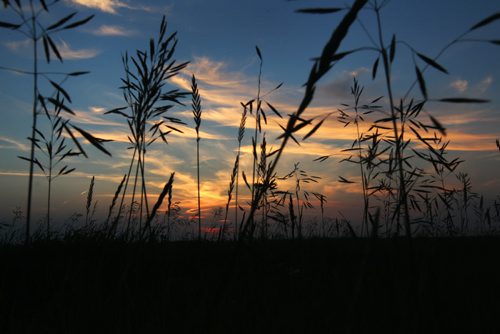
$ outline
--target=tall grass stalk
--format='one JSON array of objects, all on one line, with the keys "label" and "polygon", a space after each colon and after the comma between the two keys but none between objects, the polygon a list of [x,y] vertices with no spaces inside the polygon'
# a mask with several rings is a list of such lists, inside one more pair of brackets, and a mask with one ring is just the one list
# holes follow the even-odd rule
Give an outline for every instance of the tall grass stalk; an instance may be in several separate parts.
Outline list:
[{"label": "tall grass stalk", "polygon": [[[142,223],[145,214],[146,222],[150,222],[150,214],[146,181],[146,156],[147,148],[159,139],[167,144],[167,135],[173,132],[184,133],[173,125],[178,124],[186,125],[180,119],[166,115],[168,111],[176,105],[183,105],[179,100],[189,93],[175,89],[164,92],[165,85],[169,79],[175,76],[187,66],[188,62],[177,64],[173,57],[177,44],[176,33],[166,36],[167,26],[166,18],[162,17],[158,39],[150,39],[148,48],[144,50],[137,50],[134,56],[129,56],[127,52],[121,59],[125,70],[125,77],[121,79],[124,85],[121,87],[127,107],[116,108],[105,113],[108,114],[115,114],[125,118],[130,131],[129,141],[133,150],[124,190],[122,194],[121,204],[123,203],[127,192],[131,177],[133,182],[130,205],[127,222],[126,238],[130,232],[135,203],[138,203],[138,228],[140,232],[143,228]],[[136,194],[140,198],[136,202]],[[129,114],[123,111],[129,109]],[[120,210],[116,218],[119,219]]]},{"label": "tall grass stalk", "polygon": [[[49,13],[59,1],[53,1],[49,3],[41,0],[38,7],[34,0],[30,0],[27,5],[19,0],[12,3],[8,0],[3,1],[4,8],[12,10],[17,17],[19,23],[2,22],[0,27],[15,30],[29,39],[32,46],[32,58],[31,71],[14,70],[16,72],[31,75],[32,79],[32,113],[31,136],[29,139],[31,142],[29,158],[25,159],[29,161],[29,168],[27,201],[25,235],[25,244],[29,243],[31,234],[32,211],[33,183],[34,169],[37,159],[35,154],[37,137],[39,133],[38,115],[39,111],[39,96],[42,95],[39,89],[40,85],[40,77],[48,78],[49,72],[41,72],[39,68],[40,62],[39,55],[40,43],[42,43],[46,62],[50,63],[51,57],[56,57],[61,63],[63,60],[61,54],[53,40],[53,36],[59,32],[76,28],[85,24],[93,18],[93,14],[81,20],[75,19],[77,12],[74,12],[59,19],[49,24],[43,24],[42,13]],[[101,142],[87,132],[83,133],[77,128],[73,127],[73,129],[88,136],[90,143],[100,149],[102,148]],[[81,147],[77,142],[69,126],[64,127],[84,155],[86,155]],[[72,76],[78,76],[86,72],[73,72],[75,73],[62,74]],[[2,67],[2,69],[13,70],[12,69]]]},{"label": "tall grass stalk", "polygon": [[[38,99],[41,106],[41,110],[49,123],[50,133],[47,137],[41,130],[36,130],[38,138],[32,139],[32,141],[41,154],[40,158],[35,157],[33,161],[40,169],[44,174],[47,180],[47,215],[46,232],[47,238],[50,238],[51,213],[52,191],[53,181],[60,176],[69,174],[75,170],[75,168],[68,168],[68,165],[64,165],[58,172],[54,170],[67,158],[73,156],[77,156],[81,154],[80,152],[75,152],[70,148],[67,147],[65,139],[63,135],[64,127],[70,121],[63,119],[62,114],[64,103],[64,99],[60,96],[59,91],[54,94],[55,98],[45,98],[39,95]],[[60,85],[51,81],[59,90],[64,90]],[[48,103],[53,104],[53,109],[47,106]],[[25,160],[31,160],[28,158],[20,157]],[[67,75],[63,80],[67,80]]]},{"label": "tall grass stalk", "polygon": [[[389,105],[392,123],[395,147],[395,153],[394,158],[397,165],[397,171],[399,176],[398,191],[399,200],[398,207],[403,207],[403,212],[406,236],[409,238],[412,236],[409,211],[405,177],[404,173],[403,164],[404,159],[402,151],[402,147],[404,131],[399,129],[397,122],[397,118],[394,98],[393,95],[391,75],[391,65],[394,58],[393,55],[389,61],[389,56],[384,43],[380,12],[381,7],[377,6],[377,2],[376,0],[374,9],[376,14],[378,39],[381,54],[382,58],[385,77],[385,82],[389,100]],[[398,214],[398,225],[399,223],[399,212]]]},{"label": "tall grass stalk", "polygon": [[197,154],[196,152],[197,174],[197,190],[198,220],[198,240],[201,240],[201,205],[200,182],[200,155],[199,151],[200,145],[200,139],[199,130],[201,123],[202,110],[201,105],[201,98],[199,92],[195,76],[193,73],[191,85],[192,97],[192,110],[195,124],[196,136]]},{"label": "tall grass stalk", "polygon": [[257,152],[258,140],[258,135],[261,130],[261,99],[260,101],[261,84],[262,70],[263,62],[262,55],[260,50],[256,45],[256,52],[259,59],[259,70],[257,86],[257,93],[255,103],[256,103],[255,114],[255,118],[254,135],[252,139],[253,152],[254,152],[253,156],[252,179],[251,200],[254,201],[255,197],[255,188],[257,168],[257,159],[258,161],[256,150]]},{"label": "tall grass stalk", "polygon": [[235,202],[234,207],[235,213],[234,224],[235,228],[234,233],[234,238],[235,240],[239,238],[239,222],[238,218],[239,208],[239,168],[240,164],[239,163],[241,152],[241,146],[243,138],[244,138],[246,121],[247,117],[247,106],[242,103],[243,110],[240,122],[238,133],[238,146],[236,158],[234,165],[236,166]]},{"label": "tall grass stalk", "polygon": [[[331,68],[334,57],[342,42],[347,35],[350,27],[355,21],[358,14],[369,0],[356,0],[335,30],[323,49],[321,57],[315,61],[306,84],[304,96],[296,112],[289,117],[284,133],[277,138],[282,140],[280,146],[277,150],[270,153],[274,155],[273,161],[269,164],[269,172],[266,177],[269,180],[272,176],[283,153],[290,139],[296,141],[294,135],[297,131],[310,124],[311,120],[305,120],[302,115],[310,104],[314,96],[316,84]],[[256,202],[260,202],[264,189],[257,191],[250,209],[245,225],[246,226],[253,224],[253,217],[257,209]],[[252,236],[248,234],[244,237],[251,238]]]}]

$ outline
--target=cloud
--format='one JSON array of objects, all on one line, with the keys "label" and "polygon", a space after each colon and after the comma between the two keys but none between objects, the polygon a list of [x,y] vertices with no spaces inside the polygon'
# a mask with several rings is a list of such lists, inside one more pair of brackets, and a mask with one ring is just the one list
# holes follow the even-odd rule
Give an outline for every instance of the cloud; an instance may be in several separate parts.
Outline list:
[{"label": "cloud", "polygon": [[484,94],[489,88],[493,82],[493,78],[492,76],[488,76],[485,78],[480,82],[479,82],[475,88],[476,88],[479,94]]},{"label": "cloud", "polygon": [[495,142],[497,135],[493,134],[479,134],[469,133],[463,132],[459,130],[451,130],[448,136],[450,143],[447,150],[460,151],[496,151],[497,149]]},{"label": "cloud", "polygon": [[462,79],[457,79],[450,83],[450,87],[459,93],[463,93],[467,91],[471,93],[471,94],[480,95],[484,94],[489,88],[493,82],[493,78],[490,74],[480,81],[472,85],[471,86],[469,81]]},{"label": "cloud", "polygon": [[136,32],[135,31],[129,30],[123,27],[114,25],[102,25],[97,29],[91,32],[94,34],[100,36],[125,36],[123,37],[132,36],[136,34]]},{"label": "cloud", "polygon": [[319,97],[324,99],[327,97],[331,100],[348,100],[350,96],[350,88],[353,83],[353,76],[349,73],[345,72],[344,74],[332,81],[328,83],[321,85],[318,89],[318,93]]},{"label": "cloud", "polygon": [[62,58],[68,60],[73,60],[88,59],[96,57],[99,52],[98,50],[94,49],[82,49],[76,50],[72,49],[70,45],[67,43],[63,41],[61,41],[57,46]]},{"label": "cloud", "polygon": [[119,8],[132,8],[127,4],[122,1],[118,0],[70,0],[71,3],[89,8],[97,9],[110,14],[115,14]]},{"label": "cloud", "polygon": [[224,62],[211,60],[207,57],[196,57],[193,63],[189,65],[189,70],[196,74],[197,79],[206,83],[217,87],[234,86],[241,88],[246,81],[242,72],[228,71],[227,66]]},{"label": "cloud", "polygon": [[29,145],[21,142],[15,139],[3,136],[0,136],[0,148],[5,149],[14,149],[25,152],[28,152],[30,149]]},{"label": "cloud", "polygon": [[73,110],[75,114],[72,120],[73,123],[77,123],[89,125],[106,126],[110,127],[114,129],[118,128],[123,127],[123,129],[128,129],[125,122],[119,122],[106,115],[103,115],[105,109],[101,107],[90,107],[90,112],[86,111],[77,110]]},{"label": "cloud", "polygon": [[[76,50],[72,49],[70,45],[66,42],[61,40],[61,41],[57,43],[57,48],[61,56],[65,60],[69,60],[88,59],[93,58],[98,55],[99,51],[95,49],[82,49]],[[31,46],[31,41],[28,39],[24,39],[26,40],[14,41],[5,43],[5,46],[10,50],[17,53],[27,51]]]},{"label": "cloud", "polygon": [[19,41],[6,42],[5,45],[8,49],[14,52],[15,52],[26,49],[27,48],[31,45],[31,40],[27,39]]},{"label": "cloud", "polygon": [[165,6],[161,7],[155,6],[147,6],[138,4],[132,5],[127,2],[120,0],[67,0],[76,5],[99,10],[106,13],[111,14],[117,14],[118,9],[124,8],[130,10],[138,10],[150,13],[168,12],[170,10],[170,6]]},{"label": "cloud", "polygon": [[454,80],[450,85],[450,87],[451,87],[460,93],[464,93],[468,88],[468,82],[467,80],[457,79],[458,80]]},{"label": "cloud", "polygon": [[106,109],[102,107],[92,106],[89,108],[91,112],[96,113],[103,113],[107,110]]}]

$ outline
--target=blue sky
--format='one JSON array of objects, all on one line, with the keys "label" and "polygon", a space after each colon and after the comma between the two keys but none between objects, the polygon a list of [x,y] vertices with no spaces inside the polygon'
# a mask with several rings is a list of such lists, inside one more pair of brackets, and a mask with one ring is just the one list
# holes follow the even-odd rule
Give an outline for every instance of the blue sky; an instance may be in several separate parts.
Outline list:
[{"label": "blue sky", "polygon": [[[77,29],[60,33],[55,40],[66,59],[62,65],[55,61],[42,65],[42,70],[59,71],[89,70],[91,74],[69,80],[64,86],[73,98],[72,108],[78,113],[75,122],[98,136],[116,140],[107,146],[114,157],[110,158],[89,147],[90,159],[74,159],[71,164],[77,171],[55,182],[54,212],[63,219],[76,211],[83,211],[85,193],[91,176],[96,176],[96,193],[100,210],[104,212],[127,166],[130,152],[126,150],[126,126],[120,118],[104,115],[104,111],[125,105],[119,88],[123,74],[121,54],[148,47],[148,38],[156,36],[162,16],[166,14],[169,32],[177,31],[179,40],[175,59],[192,63],[171,83],[173,87],[187,88],[191,72],[198,76],[204,110],[201,149],[203,210],[208,214],[212,208],[224,204],[236,146],[237,129],[241,111],[239,102],[255,98],[259,63],[255,50],[257,44],[263,55],[263,87],[265,91],[284,81],[283,87],[267,98],[284,113],[292,113],[301,99],[302,88],[310,69],[312,57],[318,56],[342,14],[322,15],[295,14],[297,8],[345,6],[341,1],[274,1],[187,0],[179,1],[63,0],[43,19],[48,23],[75,10],[81,18],[95,13],[95,19]],[[493,199],[500,187],[496,172],[500,166],[500,156],[494,140],[500,137],[500,74],[498,46],[472,42],[459,44],[449,49],[438,61],[450,71],[449,75],[430,70],[425,73],[431,98],[461,96],[491,99],[492,103],[477,105],[449,105],[430,103],[425,108],[448,128],[451,153],[466,160],[461,169],[471,175],[475,190]],[[393,0],[383,10],[383,27],[387,44],[395,32],[398,40],[407,42],[418,51],[432,57],[447,43],[474,24],[500,9],[498,1],[445,0],[441,1]],[[0,95],[2,119],[0,126],[0,188],[10,190],[0,192],[0,217],[8,219],[13,207],[25,207],[28,165],[16,157],[21,154],[27,155],[31,116],[31,78],[2,69],[0,73]],[[298,147],[291,145],[280,164],[280,173],[289,172],[297,161],[309,172],[323,177],[324,182],[314,187],[328,196],[328,212],[333,216],[341,211],[355,218],[361,202],[358,188],[336,182],[339,175],[356,180],[356,170],[347,164],[338,164],[343,155],[339,152],[353,141],[353,131],[343,128],[332,116],[313,139]],[[177,171],[174,196],[185,211],[193,208],[195,194],[195,147],[192,117],[189,108],[177,108],[172,112],[188,123],[184,135],[173,136],[168,146],[157,144],[148,153],[148,182],[152,193],[159,193],[170,172]],[[343,60],[321,81],[315,101],[308,115],[315,116],[335,111],[340,103],[350,103],[349,89],[354,74],[365,87],[366,100],[386,94],[380,74],[375,82],[371,80],[371,68],[376,56],[372,52],[363,52]],[[28,70],[32,61],[29,44],[22,35],[3,29],[0,38],[0,66]],[[396,95],[404,94],[415,77],[411,55],[403,44],[398,44],[393,80]],[[346,50],[371,44],[359,22],[352,29],[341,49]],[[36,177],[35,217],[43,218],[46,182],[43,177]],[[481,39],[498,39],[498,21],[469,36]],[[359,18],[370,33],[375,33],[373,13],[367,10]],[[250,136],[248,130],[244,145],[243,169],[250,168]],[[270,141],[279,134],[278,120],[271,117],[266,132]],[[9,10],[0,9],[0,22],[17,20]],[[333,154],[332,158],[322,164],[312,163],[315,157]],[[421,99],[418,88],[411,95]]]}]

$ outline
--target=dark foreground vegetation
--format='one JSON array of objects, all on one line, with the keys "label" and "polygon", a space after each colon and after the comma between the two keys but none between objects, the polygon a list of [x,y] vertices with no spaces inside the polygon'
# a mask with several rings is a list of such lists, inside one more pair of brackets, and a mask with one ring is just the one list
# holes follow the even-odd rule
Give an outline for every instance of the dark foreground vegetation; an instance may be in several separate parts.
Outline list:
[{"label": "dark foreground vegetation", "polygon": [[500,270],[497,263],[500,252],[500,239],[492,237],[472,238],[436,238],[414,239],[412,253],[407,239],[327,239],[241,243],[172,242],[168,243],[124,243],[117,241],[57,241],[34,243],[28,247],[3,245],[0,254],[1,267],[0,284],[0,333],[262,333],[266,332],[333,333],[381,332],[386,333],[437,333],[452,332],[499,333],[500,327],[497,317],[500,311]]}]

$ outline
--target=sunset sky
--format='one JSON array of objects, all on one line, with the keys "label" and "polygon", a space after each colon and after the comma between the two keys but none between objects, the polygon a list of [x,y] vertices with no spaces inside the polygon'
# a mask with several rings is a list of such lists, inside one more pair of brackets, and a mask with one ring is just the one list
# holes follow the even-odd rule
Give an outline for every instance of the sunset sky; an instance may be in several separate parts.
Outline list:
[{"label": "sunset sky", "polygon": [[[55,216],[64,222],[73,212],[84,212],[86,193],[91,177],[96,176],[95,197],[98,201],[98,214],[105,212],[122,177],[127,171],[131,151],[127,149],[127,126],[122,118],[103,114],[108,110],[126,105],[119,89],[124,72],[121,60],[122,53],[149,48],[149,38],[157,36],[162,15],[166,15],[169,33],[177,31],[179,41],[175,57],[179,62],[190,61],[190,65],[169,83],[171,88],[189,89],[191,75],[196,74],[202,99],[201,160],[202,210],[207,218],[214,207],[225,206],[226,194],[237,147],[237,132],[242,110],[240,103],[256,97],[259,63],[254,46],[261,48],[263,59],[262,89],[264,93],[282,82],[283,86],[265,98],[285,115],[295,111],[303,93],[302,85],[306,80],[312,63],[311,58],[319,56],[324,44],[344,13],[317,15],[297,14],[295,10],[305,7],[330,7],[346,3],[341,1],[231,0],[134,1],[120,0],[63,0],[48,14],[43,14],[43,22],[50,23],[73,11],[78,11],[79,19],[95,13],[95,18],[82,27],[60,33],[54,39],[64,59],[64,64],[42,62],[41,70],[53,72],[89,70],[91,74],[69,79],[63,86],[71,94],[76,115],[71,121],[99,137],[115,140],[105,146],[114,156],[109,157],[87,145],[90,159],[80,158],[71,160],[70,167],[76,167],[76,171],[55,181],[53,206]],[[455,97],[471,97],[492,100],[487,104],[447,104],[428,102],[423,115],[432,114],[447,128],[450,156],[458,156],[466,160],[459,170],[471,174],[473,190],[485,195],[489,203],[500,193],[500,153],[494,141],[500,136],[500,48],[493,44],[471,42],[454,45],[438,61],[450,72],[449,76],[429,68],[425,73],[430,98]],[[279,165],[278,174],[283,175],[291,171],[295,162],[311,174],[323,177],[321,183],[306,185],[304,189],[323,193],[328,199],[327,214],[332,217],[341,213],[356,221],[362,204],[358,186],[338,183],[339,176],[359,181],[358,168],[348,163],[338,163],[347,156],[339,151],[349,147],[355,137],[354,129],[344,127],[336,119],[336,111],[340,104],[353,102],[348,90],[355,75],[365,88],[364,101],[387,95],[381,73],[374,82],[371,77],[372,65],[376,58],[374,52],[361,52],[339,62],[319,84],[313,106],[306,112],[308,117],[319,116],[334,112],[317,133],[299,146],[291,143]],[[394,32],[398,41],[404,41],[423,54],[433,57],[449,42],[484,18],[500,10],[500,2],[488,0],[391,0],[382,12],[385,42],[389,44]],[[18,154],[28,156],[31,119],[32,77],[1,69],[0,75],[0,221],[11,221],[13,209],[18,206],[25,211],[28,183],[28,163],[17,158]],[[168,113],[188,123],[183,134],[171,133],[168,146],[159,142],[148,149],[146,161],[148,188],[154,199],[161,190],[171,172],[175,171],[174,198],[189,215],[196,206],[196,143],[190,101],[186,99],[186,107],[177,107]],[[0,36],[0,67],[30,71],[32,62],[31,45],[24,35],[2,28]],[[404,95],[415,78],[412,57],[404,43],[398,43],[392,79],[396,97]],[[366,10],[350,31],[341,51],[371,45],[363,26],[371,33],[375,33],[373,12]],[[42,220],[45,214],[46,180],[38,169],[35,184],[34,221]],[[500,40],[498,21],[469,35],[471,39]],[[241,168],[251,176],[251,130],[246,131]],[[271,116],[264,130],[270,144],[280,133],[279,124],[285,125],[285,121]],[[13,22],[18,20],[11,10],[1,8],[0,21]],[[422,96],[417,86],[410,95],[420,100]],[[332,156],[320,164],[312,160],[325,155]],[[52,92],[43,79],[42,91],[47,95]],[[255,122],[249,117],[246,125],[253,127]],[[246,195],[242,181],[241,191]]]}]

